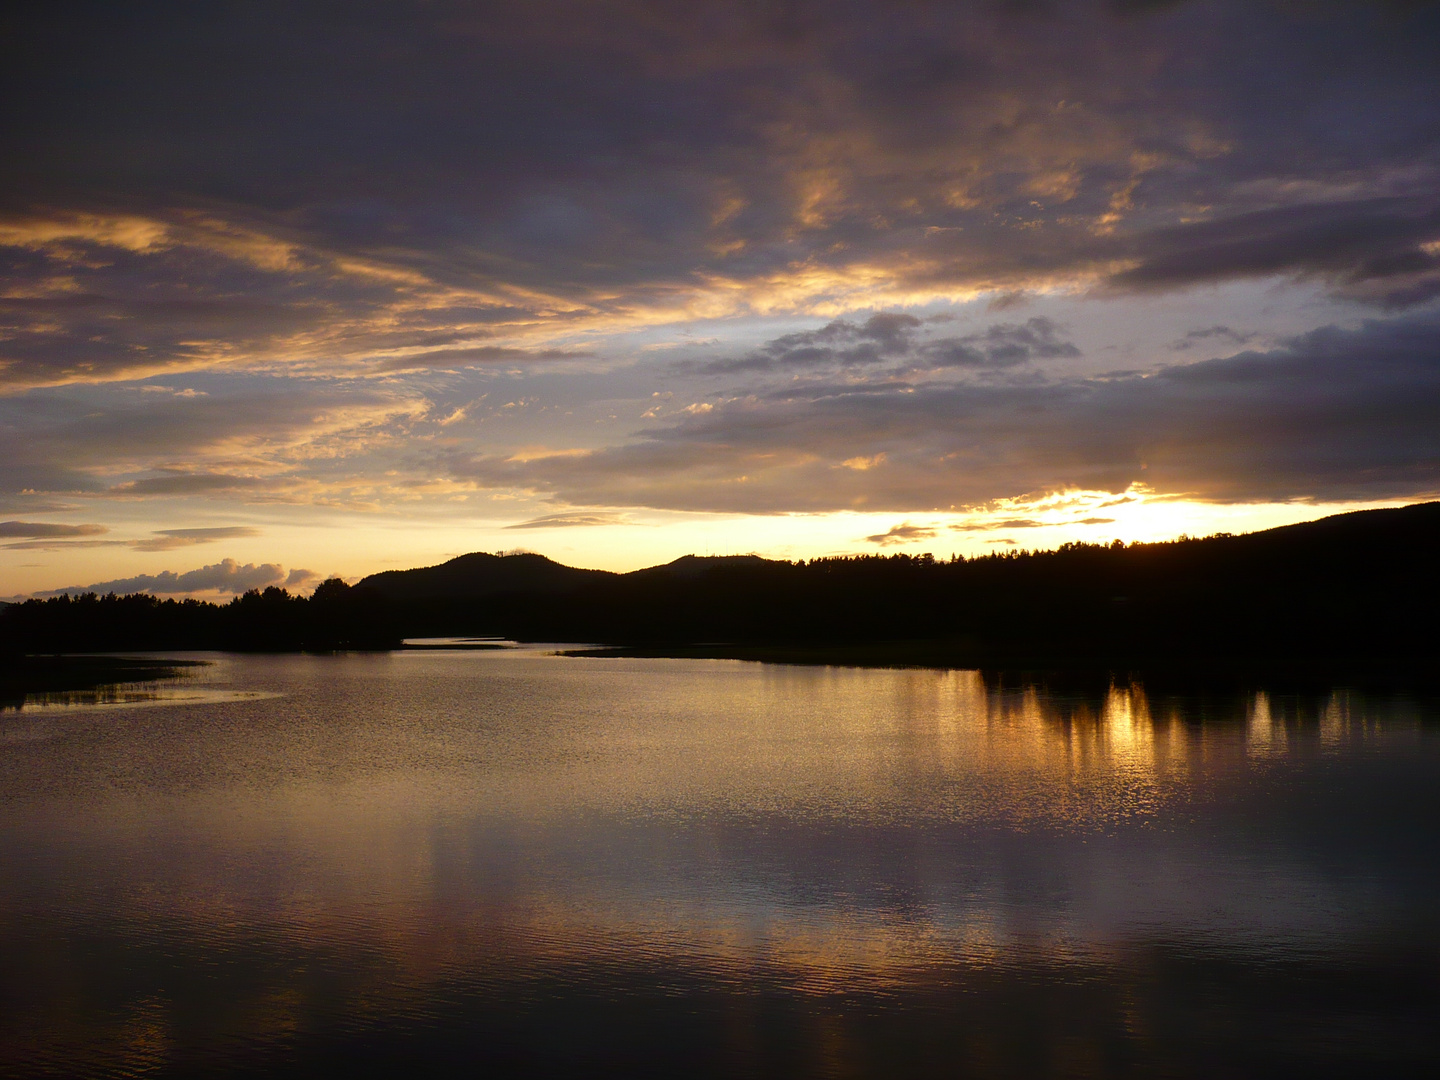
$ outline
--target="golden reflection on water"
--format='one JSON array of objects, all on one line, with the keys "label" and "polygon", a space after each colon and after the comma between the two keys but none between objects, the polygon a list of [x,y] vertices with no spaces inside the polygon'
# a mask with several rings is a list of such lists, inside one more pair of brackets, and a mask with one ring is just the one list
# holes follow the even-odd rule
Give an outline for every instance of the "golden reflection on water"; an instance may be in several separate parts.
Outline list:
[{"label": "golden reflection on water", "polygon": [[[1305,951],[1353,933],[1346,883],[1225,823],[1231,800],[1262,798],[1267,773],[1303,756],[1421,738],[1418,714],[1389,702],[1373,707],[1342,692],[1308,700],[1257,693],[1212,699],[1148,692],[1138,681],[1079,691],[989,684],[978,672],[785,668],[725,662],[577,661],[530,654],[431,654],[391,658],[250,658],[230,661],[211,697],[12,744],[1,764],[0,843],[13,871],[0,886],[4,952],[16,954],[19,925],[39,925],[80,978],[86,958],[65,954],[69,920],[107,927],[139,949],[183,947],[196,955],[264,954],[269,972],[227,1003],[223,1022],[252,1038],[275,1039],[315,1021],[315,965],[334,964],[344,974],[344,1009],[357,1017],[425,1009],[439,987],[593,978],[596,971],[674,970],[717,987],[776,986],[791,994],[906,993],[970,972],[1038,967],[1113,975],[1143,941],[1223,939],[1233,947]],[[152,993],[86,1037],[142,1059],[165,1048],[168,1006]],[[43,1027],[53,1035],[85,1026],[85,1018],[50,1000]]]}]

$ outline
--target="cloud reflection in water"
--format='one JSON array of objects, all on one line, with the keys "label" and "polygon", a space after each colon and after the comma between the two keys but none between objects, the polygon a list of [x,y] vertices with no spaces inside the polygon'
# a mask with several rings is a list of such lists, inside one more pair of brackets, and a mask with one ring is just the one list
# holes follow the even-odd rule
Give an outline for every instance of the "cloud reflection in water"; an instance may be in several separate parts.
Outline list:
[{"label": "cloud reflection in water", "polygon": [[599,1063],[828,1074],[904,1063],[922,1074],[966,1061],[978,1073],[1222,1068],[1307,1061],[1432,1060],[1438,1046],[1415,1015],[1436,999],[1433,859],[1415,821],[1433,820],[1438,756],[1425,706],[1353,695],[1169,695],[1133,684],[1086,690],[988,684],[975,672],[790,668],[707,661],[570,660],[528,652],[225,659],[207,678],[218,686],[280,693],[276,699],[130,709],[56,739],[13,744],[0,762],[0,843],[8,870],[0,890],[6,1066],[297,1067],[473,1062],[573,1070]]}]

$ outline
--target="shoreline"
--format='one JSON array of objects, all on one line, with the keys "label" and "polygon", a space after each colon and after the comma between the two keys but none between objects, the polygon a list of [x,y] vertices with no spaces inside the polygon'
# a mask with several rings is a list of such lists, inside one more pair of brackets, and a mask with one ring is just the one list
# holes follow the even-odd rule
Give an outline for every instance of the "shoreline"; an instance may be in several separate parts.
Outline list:
[{"label": "shoreline", "polygon": [[798,666],[816,666],[870,669],[958,670],[979,671],[996,680],[1090,685],[1100,681],[1135,681],[1164,686],[1225,689],[1265,686],[1312,690],[1322,686],[1440,693],[1440,657],[1240,657],[1220,655],[1175,657],[1094,656],[1082,657],[1035,654],[980,654],[957,643],[923,641],[834,645],[699,643],[691,645],[597,645],[557,651],[556,655],[581,659],[665,659],[728,660]]}]

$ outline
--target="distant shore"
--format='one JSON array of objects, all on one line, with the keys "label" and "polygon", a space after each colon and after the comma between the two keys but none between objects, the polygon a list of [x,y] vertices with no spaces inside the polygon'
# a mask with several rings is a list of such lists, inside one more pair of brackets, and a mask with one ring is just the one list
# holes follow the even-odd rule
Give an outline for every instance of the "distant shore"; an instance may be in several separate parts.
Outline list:
[{"label": "distant shore", "polygon": [[557,655],[582,659],[677,659],[728,660],[802,666],[982,671],[989,679],[1070,683],[1087,686],[1113,681],[1140,681],[1164,687],[1230,689],[1251,686],[1312,690],[1342,685],[1358,688],[1440,692],[1440,659],[1398,657],[1391,660],[1365,657],[1346,662],[1328,658],[1239,658],[1224,655],[1147,658],[1021,654],[1004,656],[981,654],[969,643],[914,641],[858,645],[709,643],[681,645],[595,646],[559,650]]},{"label": "distant shore", "polygon": [[596,649],[571,648],[579,655],[705,657],[789,663],[1031,670],[1343,671],[1406,679],[1440,665],[1440,507],[1439,503],[1358,512],[1252,534],[1129,545],[1068,544],[1048,552],[1016,552],[949,561],[908,554],[824,558],[793,562],[747,557],[683,558],[623,575],[568,567],[534,554],[464,555],[438,566],[379,574],[353,585],[330,578],[306,598],[275,587],[245,593],[222,605],[142,594],[59,596],[0,609],[0,655],[195,650],[250,652],[385,651],[398,648],[491,649],[500,641],[595,643]]},{"label": "distant shore", "polygon": [[[1156,693],[1236,693],[1263,689],[1275,692],[1329,692],[1335,688],[1440,695],[1440,664],[1401,657],[1390,663],[1366,658],[1352,662],[1251,659],[1189,656],[1147,661],[1031,654],[1002,657],[978,654],[973,643],[958,641],[899,641],[867,644],[810,644],[698,643],[678,645],[582,646],[556,649],[555,655],[581,660],[631,659],[726,660],[791,666],[980,671],[989,686],[1030,685],[1094,692],[1116,684],[1142,684]],[[0,708],[20,708],[28,697],[173,679],[208,661],[157,656],[51,655],[6,658],[0,665]],[[500,651],[516,646],[497,642],[408,643],[394,650],[339,650],[343,652],[435,651]]]}]

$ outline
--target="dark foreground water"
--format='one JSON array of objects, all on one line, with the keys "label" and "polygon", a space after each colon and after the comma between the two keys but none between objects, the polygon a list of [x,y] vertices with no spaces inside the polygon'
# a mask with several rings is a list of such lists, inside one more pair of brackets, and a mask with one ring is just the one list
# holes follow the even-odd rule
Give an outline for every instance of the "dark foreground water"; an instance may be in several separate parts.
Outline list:
[{"label": "dark foreground water", "polygon": [[1435,1075],[1440,1053],[1440,715],[1433,698],[1358,694],[1163,696],[1131,684],[1085,693],[987,686],[976,673],[804,668],[712,661],[566,659],[528,651],[321,657],[220,657],[161,697],[0,712],[0,1074],[348,1074],[669,1072],[695,1076]]}]

